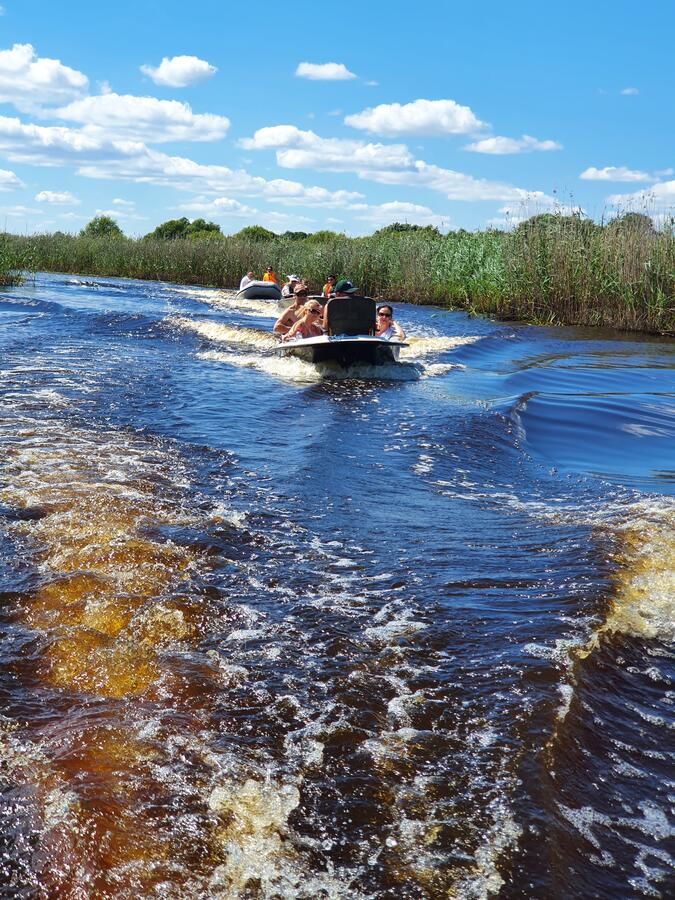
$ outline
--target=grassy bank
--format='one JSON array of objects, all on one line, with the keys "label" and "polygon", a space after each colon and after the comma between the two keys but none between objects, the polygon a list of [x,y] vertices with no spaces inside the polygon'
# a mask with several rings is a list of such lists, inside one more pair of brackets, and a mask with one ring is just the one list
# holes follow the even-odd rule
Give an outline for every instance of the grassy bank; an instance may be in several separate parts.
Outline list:
[{"label": "grassy bank", "polygon": [[363,292],[378,298],[438,304],[482,314],[541,323],[600,325],[659,333],[675,333],[675,238],[671,230],[657,233],[641,221],[613,223],[603,227],[574,217],[538,216],[509,233],[495,231],[450,233],[446,236],[417,232],[388,233],[353,239],[338,235],[297,240],[280,237],[262,242],[218,235],[197,240],[183,239],[172,240],[80,237],[63,234],[24,237],[5,235],[2,244],[8,269],[14,268],[137,278],[230,288],[237,286],[241,275],[252,268],[259,276],[268,264],[278,273],[300,272],[314,289],[321,287],[328,273],[350,277]]}]

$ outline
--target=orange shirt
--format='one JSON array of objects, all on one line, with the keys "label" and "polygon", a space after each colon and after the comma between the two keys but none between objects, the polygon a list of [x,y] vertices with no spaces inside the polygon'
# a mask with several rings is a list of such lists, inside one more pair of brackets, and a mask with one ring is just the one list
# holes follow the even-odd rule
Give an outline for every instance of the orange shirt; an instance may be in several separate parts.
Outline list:
[{"label": "orange shirt", "polygon": [[273,272],[265,272],[263,276],[263,281],[267,282],[271,282],[278,283],[276,274],[272,271]]},{"label": "orange shirt", "polygon": [[323,286],[323,296],[325,297],[329,297],[330,293],[335,290],[334,289],[335,285],[328,282]]}]

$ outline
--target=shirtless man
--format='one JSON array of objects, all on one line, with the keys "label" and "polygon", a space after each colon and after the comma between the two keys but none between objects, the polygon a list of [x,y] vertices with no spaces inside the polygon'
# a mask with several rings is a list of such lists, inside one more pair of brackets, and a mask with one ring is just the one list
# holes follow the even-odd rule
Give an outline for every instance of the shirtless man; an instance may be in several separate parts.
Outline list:
[{"label": "shirtless man", "polygon": [[287,334],[293,325],[303,316],[302,307],[307,301],[309,292],[307,287],[301,283],[295,287],[293,303],[282,313],[273,326],[273,333],[282,337]]}]

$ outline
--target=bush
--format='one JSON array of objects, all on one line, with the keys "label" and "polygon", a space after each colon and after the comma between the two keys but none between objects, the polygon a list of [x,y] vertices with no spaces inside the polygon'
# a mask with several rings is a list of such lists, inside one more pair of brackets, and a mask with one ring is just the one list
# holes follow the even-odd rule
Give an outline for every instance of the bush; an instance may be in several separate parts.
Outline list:
[{"label": "bush", "polygon": [[277,237],[275,233],[266,229],[261,226],[256,225],[244,227],[232,237],[251,242],[262,242],[274,240]]},{"label": "bush", "polygon": [[102,237],[106,238],[117,237],[124,237],[124,234],[117,224],[115,220],[108,216],[102,215],[93,218],[80,232],[80,237]]}]

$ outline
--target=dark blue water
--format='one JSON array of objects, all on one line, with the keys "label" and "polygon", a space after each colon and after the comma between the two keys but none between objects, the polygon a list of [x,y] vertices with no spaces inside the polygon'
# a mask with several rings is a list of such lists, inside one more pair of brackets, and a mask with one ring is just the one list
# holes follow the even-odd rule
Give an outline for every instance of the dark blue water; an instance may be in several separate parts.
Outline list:
[{"label": "dark blue water", "polygon": [[398,305],[395,312],[411,338],[401,365],[345,372],[275,357],[270,329],[277,312],[260,301],[238,306],[231,293],[139,282],[46,275],[0,294],[0,733],[3,897],[508,897],[670,897],[675,891],[673,836],[673,692],[675,620],[675,342],[597,330],[547,329],[485,321],[442,310]]}]

